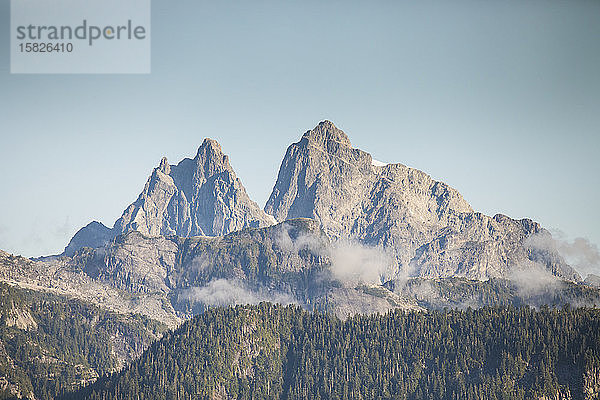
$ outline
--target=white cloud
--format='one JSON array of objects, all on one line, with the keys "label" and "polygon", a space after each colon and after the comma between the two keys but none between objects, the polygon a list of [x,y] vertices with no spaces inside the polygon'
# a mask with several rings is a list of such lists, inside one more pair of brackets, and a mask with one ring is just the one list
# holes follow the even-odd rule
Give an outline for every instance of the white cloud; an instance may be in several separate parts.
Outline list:
[{"label": "white cloud", "polygon": [[379,247],[371,247],[349,240],[339,240],[329,246],[327,255],[331,261],[331,272],[334,277],[345,285],[368,284],[380,284],[392,278],[395,271],[395,259],[389,254]]},{"label": "white cloud", "polygon": [[218,279],[210,281],[207,285],[200,287],[192,287],[182,290],[178,296],[178,301],[189,301],[195,303],[200,302],[210,306],[222,306],[233,305],[256,304],[265,301],[287,305],[288,304],[297,303],[290,294],[278,292],[270,292],[265,290],[253,291],[248,288],[242,283],[236,280]]},{"label": "white cloud", "polygon": [[283,250],[296,253],[302,249],[306,249],[329,260],[331,264],[330,272],[333,278],[347,286],[354,286],[358,284],[380,284],[392,278],[396,270],[396,262],[394,257],[380,247],[371,247],[350,239],[342,239],[332,242],[325,242],[316,236],[308,234],[302,234],[295,238],[290,237],[290,227],[286,224],[282,224],[280,229],[275,238],[275,243]]},{"label": "white cloud", "polygon": [[561,288],[564,283],[563,281],[554,275],[540,264],[531,262],[530,264],[517,266],[510,271],[508,279],[514,283],[518,291],[521,296],[528,297],[551,293]]},{"label": "white cloud", "polygon": [[566,238],[565,234],[559,231],[554,231],[553,235],[547,234],[537,234],[529,236],[526,240],[525,245],[536,249],[559,253],[565,260],[570,265],[585,277],[589,273],[600,274],[600,252],[597,246],[586,238],[578,237],[570,241]]}]

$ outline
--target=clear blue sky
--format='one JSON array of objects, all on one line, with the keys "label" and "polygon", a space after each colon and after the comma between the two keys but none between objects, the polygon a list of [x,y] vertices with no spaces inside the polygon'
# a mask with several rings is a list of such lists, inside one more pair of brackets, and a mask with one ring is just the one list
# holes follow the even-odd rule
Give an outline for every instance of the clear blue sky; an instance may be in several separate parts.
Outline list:
[{"label": "clear blue sky", "polygon": [[262,207],[269,195],[286,147],[321,120],[330,119],[348,134],[353,144],[385,162],[400,162],[420,169],[458,189],[474,208],[488,214],[503,213],[516,218],[529,217],[572,237],[581,236],[600,244],[600,160],[600,1],[497,1],[383,2],[313,1],[205,2],[196,0],[152,1],[152,75],[9,75],[9,1],[0,0],[0,126],[1,144],[0,249],[29,256],[60,252],[77,229],[95,219],[111,227],[125,207],[137,197],[150,173],[164,154],[173,163],[194,155],[204,136],[218,139],[250,194]]}]

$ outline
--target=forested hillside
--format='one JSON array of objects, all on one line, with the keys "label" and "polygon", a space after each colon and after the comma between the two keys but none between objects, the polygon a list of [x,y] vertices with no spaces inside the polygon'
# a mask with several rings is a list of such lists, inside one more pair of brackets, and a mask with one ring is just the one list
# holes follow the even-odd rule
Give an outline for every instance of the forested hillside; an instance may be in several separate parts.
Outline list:
[{"label": "forested hillside", "polygon": [[595,309],[551,308],[490,308],[407,313],[397,310],[386,315],[358,316],[342,321],[331,315],[307,312],[295,306],[276,306],[262,302],[259,306],[240,306],[233,308],[216,308],[194,318],[150,347],[139,360],[121,372],[100,379],[94,384],[67,398],[104,399],[162,399],[247,398],[312,399],[340,398],[363,399],[391,398],[404,399],[595,399],[599,395],[600,339],[600,311]]},{"label": "forested hillside", "polygon": [[21,398],[51,399],[65,391],[70,391],[95,380],[98,376],[118,370],[141,354],[146,347],[164,333],[166,326],[138,315],[121,315],[106,311],[84,302],[46,293],[21,289],[0,283],[0,398]]}]

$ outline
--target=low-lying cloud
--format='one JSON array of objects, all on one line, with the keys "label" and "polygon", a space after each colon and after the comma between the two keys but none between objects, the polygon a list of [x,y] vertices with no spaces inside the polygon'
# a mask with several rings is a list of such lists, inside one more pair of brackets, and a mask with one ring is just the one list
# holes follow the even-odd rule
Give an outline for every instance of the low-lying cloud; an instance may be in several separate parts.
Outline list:
[{"label": "low-lying cloud", "polygon": [[598,298],[595,296],[589,297],[583,296],[579,296],[568,290],[568,284],[553,274],[542,265],[537,263],[532,263],[533,265],[520,266],[512,270],[509,278],[516,287],[519,295],[526,303],[532,306],[538,306],[544,304],[569,304],[574,307],[598,307]]},{"label": "low-lying cloud", "polygon": [[326,244],[322,243],[318,238],[313,235],[305,234],[301,234],[293,239],[290,233],[292,227],[286,223],[279,225],[274,238],[275,244],[281,248],[281,249],[290,253],[298,253],[300,250],[307,249],[316,254],[322,255],[325,250]]},{"label": "low-lying cloud", "polygon": [[234,305],[257,304],[264,301],[286,305],[298,302],[290,295],[286,293],[264,290],[251,290],[241,282],[236,280],[218,279],[210,281],[207,285],[200,287],[192,287],[182,290],[178,295],[178,300],[193,303],[202,303],[209,306],[223,306]]},{"label": "low-lying cloud", "polygon": [[328,246],[328,256],[331,262],[331,272],[334,278],[346,285],[369,284],[381,284],[392,278],[395,270],[395,261],[393,257],[382,249],[378,247],[371,247],[363,245],[354,241],[344,240],[340,240]]},{"label": "low-lying cloud", "polygon": [[510,272],[508,278],[516,287],[519,294],[523,297],[533,297],[547,294],[551,294],[562,288],[564,284],[564,282],[549,271],[543,266],[537,263],[531,263],[531,264],[515,267]]},{"label": "low-lying cloud", "polygon": [[600,252],[597,246],[586,238],[578,237],[570,241],[567,239],[565,234],[559,231],[554,231],[553,235],[547,234],[537,234],[529,236],[526,240],[525,245],[531,248],[552,252],[558,252],[565,260],[570,265],[578,271],[584,278],[590,273],[600,275]]},{"label": "low-lying cloud", "polygon": [[365,245],[350,239],[341,239],[331,242],[324,242],[313,235],[302,234],[294,238],[290,237],[290,227],[283,223],[275,238],[275,243],[283,250],[296,253],[306,248],[314,254],[328,259],[331,265],[330,272],[332,277],[346,286],[355,286],[359,284],[381,284],[392,278],[396,270],[396,262],[394,257],[382,248]]}]

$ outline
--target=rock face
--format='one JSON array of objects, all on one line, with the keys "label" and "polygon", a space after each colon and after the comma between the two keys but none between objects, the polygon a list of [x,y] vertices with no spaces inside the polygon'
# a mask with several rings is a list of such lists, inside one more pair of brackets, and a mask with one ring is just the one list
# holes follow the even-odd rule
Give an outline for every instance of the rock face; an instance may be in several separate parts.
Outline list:
[{"label": "rock face", "polygon": [[528,280],[536,280],[536,275],[516,276],[514,281],[503,279],[491,279],[487,281],[467,280],[463,278],[387,280],[384,273],[396,261],[379,250],[351,242],[331,240],[315,220],[299,218],[260,229],[250,228],[216,237],[147,236],[135,231],[120,235],[102,248],[81,248],[70,257],[52,257],[42,262],[16,257],[0,251],[0,281],[39,291],[46,291],[86,301],[121,314],[140,313],[175,329],[185,317],[204,311],[208,306],[265,302],[296,303],[307,309],[332,312],[343,318],[359,313],[384,313],[392,309],[417,310],[427,308],[496,306],[500,304],[531,305],[574,303],[595,306],[600,305],[600,291],[589,286],[560,281],[552,277],[532,285]]},{"label": "rock face", "polygon": [[[49,292],[55,295],[76,299],[121,314],[127,314],[138,313],[163,323],[170,328],[175,328],[180,324],[181,320],[169,302],[165,298],[163,293],[148,290],[152,281],[148,278],[149,285],[139,292],[121,290],[127,283],[102,281],[100,273],[111,267],[104,264],[105,248],[85,248],[79,250],[71,257],[64,256],[47,258],[43,261],[36,261],[13,255],[0,251],[0,282],[4,282],[14,286],[41,292]],[[145,259],[136,260],[135,270],[143,272]],[[106,246],[114,246],[114,242]],[[125,276],[125,280],[133,278]]]},{"label": "rock face", "polygon": [[224,155],[219,144],[212,139],[205,139],[199,149],[195,158],[182,160],[178,165],[169,165],[165,157],[153,172],[137,200],[126,209],[121,217],[115,223],[114,230],[117,235],[135,230],[147,235],[176,235],[182,237],[202,235],[207,236],[218,236],[249,227],[262,227],[274,224],[274,220],[263,212],[248,196],[245,189],[228,162],[228,157]]},{"label": "rock face", "polygon": [[218,236],[250,227],[264,227],[276,223],[275,219],[261,210],[257,204],[249,198],[244,187],[229,164],[228,158],[222,151],[220,145],[214,140],[206,138],[193,159],[184,159],[176,165],[169,165],[166,158],[162,159],[159,166],[154,169],[138,199],[126,209],[111,229],[98,222],[93,222],[78,231],[65,249],[63,255],[71,256],[82,247],[100,248],[116,236],[131,231],[137,231],[149,236],[176,235],[181,237],[196,236]]},{"label": "rock face", "polygon": [[18,308],[12,308],[7,314],[5,318],[5,324],[10,327],[13,326],[19,329],[27,331],[33,331],[37,330],[38,326],[36,322],[28,311]]},{"label": "rock face", "polygon": [[101,223],[96,221],[93,221],[78,231],[73,237],[65,249],[63,255],[72,256],[75,252],[77,250],[83,247],[99,248],[107,244],[114,236],[113,231]]},{"label": "rock face", "polygon": [[384,164],[373,160],[370,154],[352,147],[347,135],[328,121],[324,121],[288,148],[281,165],[277,181],[264,210],[280,221],[299,217],[314,218],[331,237],[350,237],[372,246],[381,246],[392,252],[398,261],[398,269],[411,276],[436,277],[460,276],[475,279],[506,276],[510,268],[525,263],[540,262],[558,276],[573,280],[581,279],[560,257],[550,257],[528,248],[524,242],[528,236],[547,232],[531,220],[515,220],[502,215],[491,217],[475,212],[458,191],[418,170],[399,164]]}]

